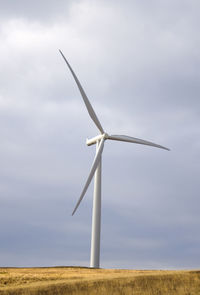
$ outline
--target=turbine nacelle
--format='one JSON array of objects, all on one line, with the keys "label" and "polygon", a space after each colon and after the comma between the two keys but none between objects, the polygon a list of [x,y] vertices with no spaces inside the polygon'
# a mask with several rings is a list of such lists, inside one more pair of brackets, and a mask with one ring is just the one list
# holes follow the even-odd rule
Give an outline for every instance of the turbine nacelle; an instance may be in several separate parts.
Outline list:
[{"label": "turbine nacelle", "polygon": [[107,138],[108,140],[109,136],[107,133],[103,133],[103,134],[98,135],[90,139],[87,139],[86,142],[87,145],[90,146],[97,143],[98,142],[102,139],[106,140]]}]

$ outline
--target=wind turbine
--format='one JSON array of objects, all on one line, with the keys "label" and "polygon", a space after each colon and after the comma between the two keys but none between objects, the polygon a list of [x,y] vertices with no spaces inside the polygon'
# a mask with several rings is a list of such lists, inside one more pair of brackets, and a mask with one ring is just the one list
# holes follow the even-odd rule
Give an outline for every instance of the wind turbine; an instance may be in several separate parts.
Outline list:
[{"label": "wind turbine", "polygon": [[126,142],[139,144],[151,146],[167,150],[170,150],[163,146],[144,140],[124,135],[108,135],[104,130],[101,124],[80,83],[78,79],[70,65],[61,50],[59,50],[62,56],[73,76],[78,87],[80,92],[89,114],[91,118],[101,133],[95,137],[86,140],[86,144],[89,146],[95,144],[96,144],[96,154],[88,177],[79,199],[72,213],[73,216],[84,196],[94,175],[94,187],[93,206],[92,227],[91,242],[91,246],[90,267],[95,268],[99,268],[100,256],[100,242],[101,220],[101,163],[102,159],[101,158],[104,146],[105,140],[113,140]]}]

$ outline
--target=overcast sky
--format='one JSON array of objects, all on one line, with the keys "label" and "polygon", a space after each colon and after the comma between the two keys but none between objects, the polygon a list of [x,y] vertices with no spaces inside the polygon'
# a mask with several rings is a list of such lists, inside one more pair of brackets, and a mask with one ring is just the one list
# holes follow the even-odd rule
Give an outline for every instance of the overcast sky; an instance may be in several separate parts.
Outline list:
[{"label": "overcast sky", "polygon": [[71,215],[88,175],[95,153],[95,146],[87,147],[84,140],[98,134],[98,130],[90,118],[72,76],[58,51],[62,50],[76,73],[104,129],[111,134],[123,134],[148,140],[171,148],[170,152],[156,148],[127,143],[107,141],[103,152],[101,266],[109,268],[160,269],[199,268],[200,264],[200,180],[200,54],[199,16],[200,4],[199,0],[132,0],[116,1],[112,0],[48,1],[4,1],[0,0],[0,187],[0,266],[39,266],[72,265],[89,266],[91,229],[93,182],[75,215]]}]

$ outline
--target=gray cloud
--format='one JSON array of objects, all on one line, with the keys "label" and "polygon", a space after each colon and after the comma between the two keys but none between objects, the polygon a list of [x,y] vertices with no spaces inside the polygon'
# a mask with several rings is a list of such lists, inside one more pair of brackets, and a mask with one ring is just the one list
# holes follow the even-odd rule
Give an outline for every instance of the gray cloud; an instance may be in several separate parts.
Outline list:
[{"label": "gray cloud", "polygon": [[105,129],[111,133],[126,134],[160,143],[172,149],[169,153],[161,150],[129,144],[106,142],[103,158],[103,207],[102,230],[102,267],[141,268],[198,268],[199,228],[199,179],[200,169],[198,164],[200,143],[199,120],[199,33],[199,3],[195,1],[151,1],[151,5],[143,1],[100,1],[66,1],[29,3],[21,1],[12,4],[1,2],[0,53],[0,140],[0,222],[4,225],[0,230],[0,260],[2,266],[61,265],[88,265],[89,258],[92,199],[92,185],[89,190],[77,214],[72,218],[71,213],[83,186],[95,152],[94,147],[85,147],[85,139],[96,134],[96,128],[88,115],[72,77],[58,52],[58,48],[62,49],[78,76]]},{"label": "gray cloud", "polygon": [[39,1],[32,2],[28,1],[20,0],[16,2],[11,1],[7,1],[5,2],[1,0],[0,3],[1,11],[1,15],[4,19],[21,18],[26,19],[31,21],[50,22],[54,22],[58,21],[59,17],[68,17],[70,7],[73,3],[77,3],[80,1],[69,1],[71,0],[63,1],[65,0],[53,1],[54,0],[48,1],[44,0],[39,2]]}]

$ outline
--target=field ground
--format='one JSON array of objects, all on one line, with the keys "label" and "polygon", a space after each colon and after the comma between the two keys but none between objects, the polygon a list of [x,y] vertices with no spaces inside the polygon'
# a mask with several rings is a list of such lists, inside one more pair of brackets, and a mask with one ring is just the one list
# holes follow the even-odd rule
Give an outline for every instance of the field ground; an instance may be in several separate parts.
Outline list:
[{"label": "field ground", "polygon": [[48,268],[0,268],[0,294],[7,295],[19,295],[23,294],[30,295],[53,295],[78,294],[91,295],[110,294],[120,295],[124,294],[131,295],[131,294],[138,295],[189,295],[200,294],[200,271],[183,271],[139,270],[98,269],[71,267],[50,267]]}]

